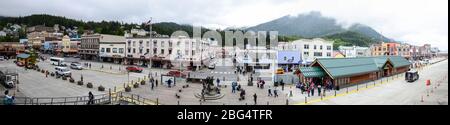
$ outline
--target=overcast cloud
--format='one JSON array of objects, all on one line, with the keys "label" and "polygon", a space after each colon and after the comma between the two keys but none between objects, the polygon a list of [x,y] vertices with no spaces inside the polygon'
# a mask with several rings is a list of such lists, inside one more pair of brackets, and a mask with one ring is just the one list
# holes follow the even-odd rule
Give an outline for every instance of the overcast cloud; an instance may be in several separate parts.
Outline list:
[{"label": "overcast cloud", "polygon": [[372,27],[386,36],[397,40],[404,41],[416,45],[421,45],[428,43],[443,50],[448,50],[448,0],[113,0],[7,0],[0,3],[0,15],[5,16],[26,16],[32,14],[48,14],[68,17],[77,19],[98,21],[105,20],[114,20],[126,22],[140,23],[144,22],[152,17],[155,22],[171,22],[200,25],[213,28],[218,28],[252,26],[272,20],[289,14],[294,15],[311,11],[320,11],[325,16],[336,18],[338,22],[344,25],[348,25],[354,23],[360,23],[368,25]]}]

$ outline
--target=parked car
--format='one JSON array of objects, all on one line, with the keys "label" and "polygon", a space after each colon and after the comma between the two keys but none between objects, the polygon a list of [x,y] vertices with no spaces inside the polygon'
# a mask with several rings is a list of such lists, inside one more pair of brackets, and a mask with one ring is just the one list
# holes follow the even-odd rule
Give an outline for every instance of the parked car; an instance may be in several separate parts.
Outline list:
[{"label": "parked car", "polygon": [[141,73],[143,70],[143,68],[136,66],[129,66],[125,68],[127,69],[126,70],[129,72],[136,72]]},{"label": "parked car", "polygon": [[417,71],[414,71],[410,70],[412,71],[407,71],[405,74],[405,80],[408,82],[413,82],[419,79],[419,75]]},{"label": "parked car", "polygon": [[5,72],[0,71],[0,83],[7,88],[14,88],[17,83],[18,74],[17,73]]},{"label": "parked car", "polygon": [[16,62],[16,65],[20,67],[26,66],[25,65],[25,64],[21,62]]},{"label": "parked car", "polygon": [[174,71],[169,71],[167,74],[167,75],[177,77],[183,77],[183,78],[187,76],[186,74],[179,71],[172,70]]},{"label": "parked car", "polygon": [[209,64],[208,68],[210,69],[214,69],[216,64],[214,63],[210,63],[212,64]]},{"label": "parked car", "polygon": [[0,61],[4,61],[5,59],[5,57],[4,56],[0,56]]},{"label": "parked car", "polygon": [[64,67],[57,67],[55,68],[56,72],[56,75],[65,76],[71,76],[71,72],[68,68]]},{"label": "parked car", "polygon": [[83,68],[81,64],[77,62],[74,62],[70,64],[70,68],[73,69],[75,69],[82,70]]}]

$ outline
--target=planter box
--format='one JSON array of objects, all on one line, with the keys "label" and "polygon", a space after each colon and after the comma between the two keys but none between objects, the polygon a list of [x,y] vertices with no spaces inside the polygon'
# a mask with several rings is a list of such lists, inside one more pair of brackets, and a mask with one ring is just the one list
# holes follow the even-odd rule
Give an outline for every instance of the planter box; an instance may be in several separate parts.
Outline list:
[{"label": "planter box", "polygon": [[98,89],[98,91],[105,91],[105,88],[103,86],[99,86]]},{"label": "planter box", "polygon": [[85,84],[87,85],[87,88],[93,88],[93,84],[89,82],[90,83]]},{"label": "planter box", "polygon": [[79,85],[83,85],[83,82],[82,81],[78,81],[77,84]]},{"label": "planter box", "polygon": [[131,87],[127,86],[125,89],[126,92],[131,92]]}]

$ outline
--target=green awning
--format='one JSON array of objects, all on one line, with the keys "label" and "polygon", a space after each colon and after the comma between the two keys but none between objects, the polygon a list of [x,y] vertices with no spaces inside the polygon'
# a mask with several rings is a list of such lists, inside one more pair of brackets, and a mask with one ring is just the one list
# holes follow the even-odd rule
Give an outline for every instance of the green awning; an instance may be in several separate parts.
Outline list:
[{"label": "green awning", "polygon": [[319,67],[300,67],[300,71],[306,79],[307,78],[311,78],[324,77],[325,73],[324,70]]}]

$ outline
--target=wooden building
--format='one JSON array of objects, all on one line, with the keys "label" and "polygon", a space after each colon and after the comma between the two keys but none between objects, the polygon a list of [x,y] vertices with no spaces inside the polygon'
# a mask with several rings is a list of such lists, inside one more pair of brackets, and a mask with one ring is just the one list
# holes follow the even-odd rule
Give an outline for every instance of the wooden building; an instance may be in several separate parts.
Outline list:
[{"label": "wooden building", "polygon": [[367,57],[345,58],[319,58],[314,61],[309,67],[301,67],[299,74],[300,80],[302,83],[311,82],[318,84],[327,84],[338,85],[341,87],[349,86],[355,84],[366,82],[382,78],[383,77],[390,76],[408,71],[411,63],[403,57],[399,56],[379,56],[377,57]]}]

